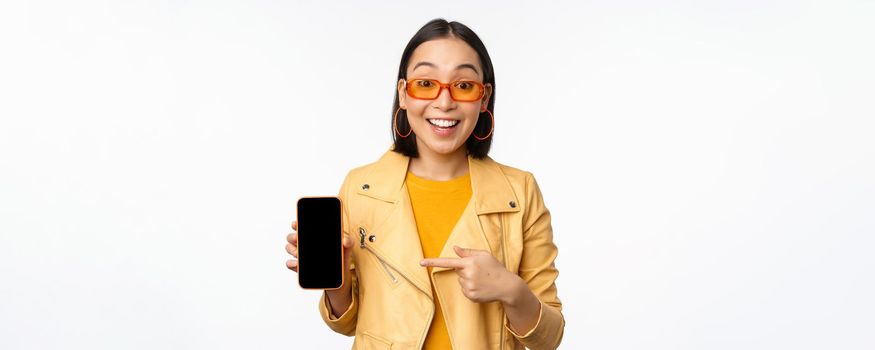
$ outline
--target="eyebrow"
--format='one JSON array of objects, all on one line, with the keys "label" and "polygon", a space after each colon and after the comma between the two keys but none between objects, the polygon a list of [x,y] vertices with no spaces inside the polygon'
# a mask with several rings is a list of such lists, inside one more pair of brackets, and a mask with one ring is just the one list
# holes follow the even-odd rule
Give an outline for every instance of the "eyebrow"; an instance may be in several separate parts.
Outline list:
[{"label": "eyebrow", "polygon": [[[465,63],[466,64],[461,64],[456,67],[455,70],[459,70],[464,68],[468,68],[472,69],[475,73],[479,74],[479,73],[475,66],[471,64]],[[413,70],[414,70],[420,66],[428,66],[433,68],[437,68],[438,67],[434,64],[426,61],[421,61],[423,62],[419,62],[414,66]]]}]

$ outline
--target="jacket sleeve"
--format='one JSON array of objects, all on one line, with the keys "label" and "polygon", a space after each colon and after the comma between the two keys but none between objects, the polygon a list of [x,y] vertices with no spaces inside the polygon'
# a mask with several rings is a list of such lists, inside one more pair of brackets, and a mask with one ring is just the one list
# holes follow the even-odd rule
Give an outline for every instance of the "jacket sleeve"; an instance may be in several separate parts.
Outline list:
[{"label": "jacket sleeve", "polygon": [[[339,317],[334,317],[331,311],[331,307],[326,292],[323,292],[318,305],[319,311],[322,318],[329,328],[338,333],[350,336],[354,335],[356,329],[359,303],[358,296],[358,283],[353,255],[350,255],[349,270],[346,272],[350,274],[352,299],[351,303],[347,310]],[[350,217],[349,212],[348,197],[350,178],[348,173],[340,189],[338,196],[341,201],[343,210],[342,225],[342,231],[354,240],[354,236],[349,233],[349,223]]]},{"label": "jacket sleeve", "polygon": [[323,292],[319,302],[319,310],[322,318],[329,328],[338,333],[348,336],[354,336],[357,324],[358,306],[358,293],[357,280],[355,272],[354,264],[350,269],[352,284],[352,300],[348,309],[339,317],[335,318],[331,311],[331,307],[326,292]]},{"label": "jacket sleeve", "polygon": [[559,251],[553,241],[550,212],[545,206],[541,192],[533,176],[529,173],[526,180],[526,211],[523,215],[523,250],[518,273],[520,277],[524,280],[540,302],[540,310],[539,317],[535,326],[525,334],[519,334],[514,331],[505,316],[505,326],[522,344],[531,349],[557,349],[562,339],[565,325],[565,321],[561,311],[562,306],[557,294],[555,282],[559,272],[553,263]]}]

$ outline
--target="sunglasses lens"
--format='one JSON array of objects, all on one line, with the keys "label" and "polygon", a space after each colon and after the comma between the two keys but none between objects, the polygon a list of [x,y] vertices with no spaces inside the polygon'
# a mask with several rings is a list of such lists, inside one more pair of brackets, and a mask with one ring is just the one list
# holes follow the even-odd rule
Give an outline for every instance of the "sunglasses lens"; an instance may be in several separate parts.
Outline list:
[{"label": "sunglasses lens", "polygon": [[[422,99],[434,99],[438,97],[442,89],[440,81],[425,79],[413,79],[409,81],[407,86],[408,94],[415,98]],[[457,81],[450,84],[450,93],[453,99],[457,101],[469,102],[478,100],[482,97],[483,91],[483,86],[475,82],[467,81]]]},{"label": "sunglasses lens", "polygon": [[458,101],[474,101],[478,100],[481,96],[482,90],[482,86],[478,84],[472,82],[466,81],[458,81],[451,84],[451,92],[454,99]]},{"label": "sunglasses lens", "polygon": [[439,93],[440,89],[440,85],[433,81],[424,79],[414,79],[409,82],[408,87],[408,91],[410,95],[416,98],[427,99],[432,99],[437,97]]}]

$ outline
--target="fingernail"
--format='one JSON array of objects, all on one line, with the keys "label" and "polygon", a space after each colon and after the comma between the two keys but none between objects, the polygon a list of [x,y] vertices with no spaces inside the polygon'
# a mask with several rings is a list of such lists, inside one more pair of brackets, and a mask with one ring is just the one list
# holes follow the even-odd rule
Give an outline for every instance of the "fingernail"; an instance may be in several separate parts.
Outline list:
[{"label": "fingernail", "polygon": [[420,263],[421,266],[425,266],[426,265],[424,260],[421,260]]}]

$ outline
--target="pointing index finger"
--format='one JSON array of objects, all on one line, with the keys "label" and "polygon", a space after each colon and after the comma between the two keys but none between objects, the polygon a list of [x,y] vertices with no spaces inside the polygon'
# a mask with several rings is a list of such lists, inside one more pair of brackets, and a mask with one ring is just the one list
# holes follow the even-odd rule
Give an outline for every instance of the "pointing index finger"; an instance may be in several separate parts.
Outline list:
[{"label": "pointing index finger", "polygon": [[420,264],[421,266],[442,267],[448,268],[459,269],[464,267],[464,263],[460,259],[456,258],[429,258],[421,260]]}]

